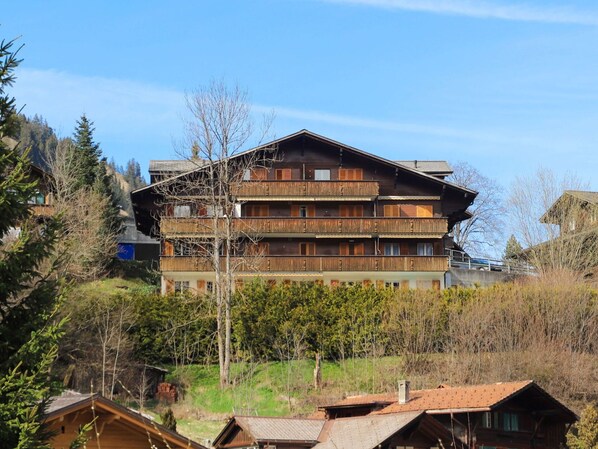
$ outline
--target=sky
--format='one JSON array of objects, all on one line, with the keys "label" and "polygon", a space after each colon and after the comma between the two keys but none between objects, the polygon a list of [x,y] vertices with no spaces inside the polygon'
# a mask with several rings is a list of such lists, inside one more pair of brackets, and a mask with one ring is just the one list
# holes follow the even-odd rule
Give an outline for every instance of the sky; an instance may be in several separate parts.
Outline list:
[{"label": "sky", "polygon": [[256,116],[272,109],[276,115],[271,132],[278,138],[304,128],[388,159],[467,161],[484,175],[496,180],[507,191],[517,177],[530,177],[539,169],[550,169],[560,176],[575,175],[597,191],[598,149],[598,5],[595,1],[537,0],[356,0],[82,1],[19,1],[3,3],[0,21],[0,38],[20,38],[22,63],[11,91],[27,116],[42,115],[61,137],[71,135],[77,119],[84,113],[95,123],[95,134],[105,156],[121,164],[134,157],[147,175],[148,160],[177,158],[175,145],[183,139],[184,95],[217,79],[246,88]]}]

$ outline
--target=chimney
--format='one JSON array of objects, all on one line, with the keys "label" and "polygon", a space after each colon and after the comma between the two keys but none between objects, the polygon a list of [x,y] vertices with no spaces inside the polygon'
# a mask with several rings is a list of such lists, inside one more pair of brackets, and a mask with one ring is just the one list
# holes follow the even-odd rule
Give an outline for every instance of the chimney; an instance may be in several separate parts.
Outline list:
[{"label": "chimney", "polygon": [[400,380],[399,383],[399,390],[398,394],[399,396],[398,400],[399,404],[404,404],[410,401],[410,382],[407,380]]}]

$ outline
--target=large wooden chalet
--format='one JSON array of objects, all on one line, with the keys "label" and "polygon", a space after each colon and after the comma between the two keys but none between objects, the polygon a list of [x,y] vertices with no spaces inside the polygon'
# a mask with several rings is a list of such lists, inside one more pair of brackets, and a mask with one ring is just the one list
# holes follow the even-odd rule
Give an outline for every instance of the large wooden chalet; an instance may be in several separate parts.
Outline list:
[{"label": "large wooden chalet", "polygon": [[409,382],[400,382],[399,391],[394,393],[356,396],[322,407],[312,419],[297,418],[233,417],[213,442],[216,449],[248,448],[329,449],[450,449],[559,449],[564,447],[566,433],[577,418],[575,414],[532,381],[523,381],[461,387],[441,386],[437,389],[409,391]]},{"label": "large wooden chalet", "polygon": [[[237,268],[235,278],[237,283],[258,275],[271,282],[316,281],[329,285],[359,283],[400,288],[444,288],[448,262],[445,252],[448,234],[456,223],[469,217],[466,211],[476,196],[475,192],[446,181],[445,177],[451,173],[450,167],[443,161],[392,161],[303,130],[237,156],[276,150],[271,164],[248,170],[235,194],[236,229],[259,236],[259,241],[235,256],[233,263]],[[162,292],[190,289],[203,293],[213,287],[214,273],[210,266],[192,246],[183,244],[189,239],[210,238],[211,212],[189,193],[185,206],[166,206],[161,188],[166,183],[182,183],[206,169],[202,161],[152,161],[150,167],[152,184],[132,193],[137,228],[146,234],[161,237]],[[258,267],[246,260],[258,258]]]}]

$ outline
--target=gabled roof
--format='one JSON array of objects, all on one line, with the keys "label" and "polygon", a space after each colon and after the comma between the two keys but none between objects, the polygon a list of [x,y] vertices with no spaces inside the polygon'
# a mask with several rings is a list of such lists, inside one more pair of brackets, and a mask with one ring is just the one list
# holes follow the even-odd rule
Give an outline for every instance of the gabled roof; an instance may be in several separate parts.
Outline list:
[{"label": "gabled roof", "polygon": [[570,200],[565,203],[565,207],[571,206],[573,204],[580,204],[578,203],[572,203],[571,200],[575,200],[592,205],[598,205],[598,192],[574,190],[565,190],[561,196],[555,200],[555,201],[540,218],[540,222],[545,223],[554,223],[554,215],[552,214],[558,213],[558,209],[566,200]]},{"label": "gabled roof", "polygon": [[194,170],[201,166],[205,165],[205,161],[200,159],[192,160],[182,159],[184,160],[150,160],[149,165],[149,170],[150,174],[163,173],[179,174]]},{"label": "gabled roof", "polygon": [[118,416],[123,420],[139,428],[140,432],[151,435],[157,441],[167,441],[171,446],[198,449],[206,449],[205,447],[177,433],[172,431],[141,414],[104,397],[97,393],[91,394],[83,394],[72,391],[66,391],[61,395],[50,398],[45,417],[46,422],[52,421],[71,413],[89,409],[93,406],[95,411],[105,411]]},{"label": "gabled roof", "polygon": [[236,416],[231,419],[220,433],[214,440],[214,446],[228,434],[235,426],[239,426],[243,430],[252,438],[254,443],[268,442],[272,443],[289,442],[317,443],[319,435],[326,421],[322,419],[296,418],[266,417],[252,416]]},{"label": "gabled roof", "polygon": [[[452,183],[427,173],[391,160],[381,157],[317,134],[305,129],[272,141],[232,156],[231,159],[238,158],[253,152],[274,148],[282,142],[303,136],[307,136],[311,138],[348,151],[357,154],[364,156],[382,163],[427,179],[433,182],[448,186],[455,189],[460,190],[469,194],[476,196],[478,192]],[[133,191],[132,194],[136,194],[143,191],[151,189],[153,186],[174,180],[177,178],[201,169],[204,167],[195,165],[195,167],[186,172],[183,172],[172,177]]]},{"label": "gabled roof", "polygon": [[364,449],[371,449],[376,448],[381,444],[413,422],[417,418],[421,416],[423,412],[409,412],[405,413],[386,415],[369,415],[360,417],[340,418],[331,421],[320,437],[321,443],[317,444],[313,449],[337,449],[341,448]]}]

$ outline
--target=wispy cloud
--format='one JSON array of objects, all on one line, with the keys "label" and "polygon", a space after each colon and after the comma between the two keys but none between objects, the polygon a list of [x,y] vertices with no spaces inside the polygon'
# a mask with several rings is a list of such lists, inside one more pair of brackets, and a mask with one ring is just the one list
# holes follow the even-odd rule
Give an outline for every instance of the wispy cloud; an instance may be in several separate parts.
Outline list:
[{"label": "wispy cloud", "polygon": [[513,3],[478,0],[320,0],[329,3],[357,5],[395,10],[400,10],[448,15],[454,15],[485,19],[493,19],[563,24],[572,24],[598,26],[598,10],[584,11],[563,5],[558,7],[544,6],[535,6],[528,3]]},{"label": "wispy cloud", "polygon": [[303,123],[307,122],[333,125],[345,127],[359,128],[371,130],[384,131],[408,134],[412,134],[451,138],[462,140],[471,140],[494,141],[499,137],[493,133],[477,132],[452,128],[439,125],[421,124],[395,121],[383,120],[361,117],[330,113],[321,111],[289,108],[288,107],[255,105],[254,110],[258,112],[267,112],[273,110],[277,117],[292,119],[300,121]]}]

